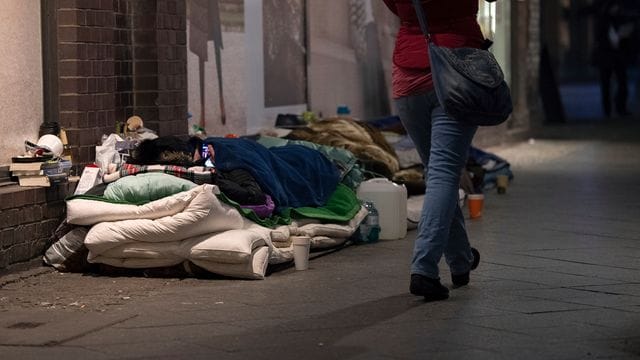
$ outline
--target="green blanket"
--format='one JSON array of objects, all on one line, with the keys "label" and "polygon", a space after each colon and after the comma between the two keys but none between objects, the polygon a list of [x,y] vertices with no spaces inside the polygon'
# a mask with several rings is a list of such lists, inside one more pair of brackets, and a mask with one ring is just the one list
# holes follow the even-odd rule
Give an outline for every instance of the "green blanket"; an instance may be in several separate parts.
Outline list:
[{"label": "green blanket", "polygon": [[277,215],[267,218],[261,218],[256,215],[254,211],[242,207],[237,203],[232,201],[222,194],[217,195],[220,200],[235,207],[245,217],[263,226],[273,228],[279,225],[286,225],[290,224],[292,218],[310,218],[317,219],[329,222],[343,222],[351,220],[357,213],[360,209],[361,205],[355,192],[346,185],[342,184],[338,184],[337,188],[329,198],[324,206],[320,207],[310,207],[288,208],[283,211],[281,215]]},{"label": "green blanket", "polygon": [[334,192],[323,207],[303,207],[293,208],[292,211],[294,217],[301,217],[312,218],[331,221],[334,222],[343,222],[351,220],[357,213],[360,209],[361,205],[357,197],[356,193],[347,186],[340,183]]}]

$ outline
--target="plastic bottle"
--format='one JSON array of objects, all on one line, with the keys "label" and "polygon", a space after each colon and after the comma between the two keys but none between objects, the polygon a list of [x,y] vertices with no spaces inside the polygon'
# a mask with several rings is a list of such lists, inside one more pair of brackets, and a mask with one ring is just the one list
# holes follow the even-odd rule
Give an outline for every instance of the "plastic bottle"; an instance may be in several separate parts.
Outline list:
[{"label": "plastic bottle", "polygon": [[337,106],[336,113],[338,117],[343,116],[348,116],[351,114],[351,110],[350,109],[347,105],[342,104]]},{"label": "plastic bottle", "polygon": [[379,216],[378,212],[373,203],[374,202],[366,201],[362,204],[368,212],[368,214],[361,224],[359,228],[361,236],[361,241],[366,243],[370,243],[378,241],[379,237],[380,230],[379,221]]}]

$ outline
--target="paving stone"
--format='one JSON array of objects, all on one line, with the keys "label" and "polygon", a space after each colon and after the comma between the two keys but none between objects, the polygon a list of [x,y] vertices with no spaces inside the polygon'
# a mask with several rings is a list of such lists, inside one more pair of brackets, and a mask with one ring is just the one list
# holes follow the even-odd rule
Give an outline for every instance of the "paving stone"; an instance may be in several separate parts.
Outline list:
[{"label": "paving stone", "polygon": [[[48,272],[0,282],[0,352],[3,359],[79,358],[304,359],[584,359],[595,358],[632,359],[640,357],[640,246],[640,201],[630,196],[640,192],[640,157],[631,155],[640,153],[640,124],[610,122],[599,128],[553,127],[533,144],[524,143],[488,149],[509,161],[516,176],[505,195],[487,192],[485,215],[481,219],[466,222],[472,244],[482,252],[482,260],[467,286],[451,290],[449,300],[429,303],[408,293],[409,272],[415,231],[410,231],[405,239],[351,247],[312,259],[310,271],[296,271],[290,267],[271,274],[261,281],[222,279],[161,279],[134,277],[98,277]],[[450,274],[444,261],[440,265],[442,283],[451,288]]]}]

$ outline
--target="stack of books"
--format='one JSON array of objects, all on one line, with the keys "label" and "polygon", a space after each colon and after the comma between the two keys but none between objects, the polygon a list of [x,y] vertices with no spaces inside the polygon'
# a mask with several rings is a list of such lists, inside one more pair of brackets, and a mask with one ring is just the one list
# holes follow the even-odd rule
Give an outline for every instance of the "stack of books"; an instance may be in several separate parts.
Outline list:
[{"label": "stack of books", "polygon": [[51,184],[59,184],[68,182],[69,175],[69,171],[71,166],[71,162],[67,160],[60,159],[55,161],[48,161],[44,163],[42,167],[45,175],[48,177]]},{"label": "stack of books", "polygon": [[70,161],[62,160],[50,160],[48,161],[41,161],[25,162],[27,161],[12,162],[10,166],[11,176],[18,179],[17,180],[20,186],[37,186],[48,187],[54,184],[66,183],[68,180],[70,165],[71,165]]},{"label": "stack of books", "polygon": [[9,169],[10,169],[12,177],[17,178],[20,186],[40,186],[49,187],[51,184],[48,176],[44,174],[44,170],[42,168],[43,162],[35,161],[37,162],[12,162]]}]

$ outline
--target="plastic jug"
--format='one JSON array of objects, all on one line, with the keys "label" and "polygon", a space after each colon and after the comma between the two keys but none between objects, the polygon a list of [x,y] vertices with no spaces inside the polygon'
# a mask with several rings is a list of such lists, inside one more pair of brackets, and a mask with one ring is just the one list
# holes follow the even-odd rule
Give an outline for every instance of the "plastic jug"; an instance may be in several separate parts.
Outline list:
[{"label": "plastic jug", "polygon": [[361,183],[357,191],[358,198],[364,201],[369,201],[373,202],[379,214],[379,224],[380,228],[379,239],[386,240],[400,239],[406,237],[407,227],[407,191],[404,185],[397,184],[385,178],[374,178]]}]

